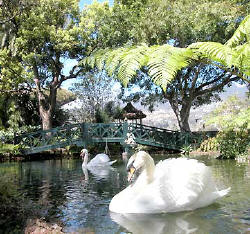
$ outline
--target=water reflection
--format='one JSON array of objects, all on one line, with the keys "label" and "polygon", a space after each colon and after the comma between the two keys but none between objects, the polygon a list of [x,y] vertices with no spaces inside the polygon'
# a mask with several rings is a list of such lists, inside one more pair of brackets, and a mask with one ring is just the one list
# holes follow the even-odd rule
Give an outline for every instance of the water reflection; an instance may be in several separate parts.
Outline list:
[{"label": "water reflection", "polygon": [[151,234],[180,233],[196,233],[201,229],[203,233],[207,233],[211,228],[211,224],[205,221],[205,219],[196,215],[192,212],[166,214],[162,215],[138,214],[119,214],[110,212],[111,219],[128,230],[130,232],[134,234]]},{"label": "water reflection", "polygon": [[231,187],[231,192],[227,196],[211,206],[190,212],[159,215],[124,215],[109,213],[108,206],[113,196],[121,191],[127,186],[126,171],[124,163],[114,165],[113,169],[95,172],[90,170],[85,172],[82,168],[82,164],[81,160],[52,160],[31,162],[15,163],[6,163],[0,164],[0,181],[7,177],[19,191],[23,193],[26,199],[32,202],[32,208],[40,211],[42,215],[47,221],[56,220],[63,223],[65,232],[83,233],[92,232],[104,234],[107,233],[118,233],[125,232],[153,234],[164,233],[218,233],[222,234],[237,233],[245,233],[249,232],[250,221],[250,164],[246,163],[240,163],[230,160],[205,160],[203,156],[201,160],[211,167],[216,178],[220,188]]},{"label": "water reflection", "polygon": [[89,176],[88,173],[89,170],[92,175],[93,175],[96,180],[108,180],[109,176],[111,170],[115,170],[113,168],[109,166],[101,167],[88,167],[88,170],[86,167],[82,166],[82,170],[86,181],[87,180],[88,181]]}]

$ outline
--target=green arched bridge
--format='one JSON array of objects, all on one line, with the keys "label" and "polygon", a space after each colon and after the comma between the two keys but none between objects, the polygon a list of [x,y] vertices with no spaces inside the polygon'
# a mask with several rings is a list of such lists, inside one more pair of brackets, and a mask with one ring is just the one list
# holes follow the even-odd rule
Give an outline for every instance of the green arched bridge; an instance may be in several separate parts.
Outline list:
[{"label": "green arched bridge", "polygon": [[198,143],[204,139],[214,134],[214,132],[183,132],[175,131],[143,125],[125,122],[123,123],[110,123],[106,124],[102,123],[84,123],[68,125],[51,129],[50,130],[33,132],[34,133],[23,134],[15,137],[15,141],[23,146],[23,154],[32,154],[57,148],[60,148],[71,145],[75,145],[85,147],[89,144],[104,142],[117,142],[125,147],[128,146],[126,142],[128,135],[128,133],[133,136],[133,140],[138,144],[146,145],[155,147],[159,147],[167,149],[180,150],[183,146]]}]

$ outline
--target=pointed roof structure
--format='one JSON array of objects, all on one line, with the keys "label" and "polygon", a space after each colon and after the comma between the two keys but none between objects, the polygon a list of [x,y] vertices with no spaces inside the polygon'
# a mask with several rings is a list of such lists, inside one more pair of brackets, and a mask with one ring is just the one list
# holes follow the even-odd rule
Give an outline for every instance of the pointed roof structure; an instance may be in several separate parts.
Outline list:
[{"label": "pointed roof structure", "polygon": [[129,102],[122,110],[121,114],[119,115],[118,119],[123,120],[127,119],[128,120],[136,120],[136,123],[139,118],[140,122],[141,123],[143,118],[146,118],[146,116],[142,111],[137,109],[133,106],[131,102]]}]

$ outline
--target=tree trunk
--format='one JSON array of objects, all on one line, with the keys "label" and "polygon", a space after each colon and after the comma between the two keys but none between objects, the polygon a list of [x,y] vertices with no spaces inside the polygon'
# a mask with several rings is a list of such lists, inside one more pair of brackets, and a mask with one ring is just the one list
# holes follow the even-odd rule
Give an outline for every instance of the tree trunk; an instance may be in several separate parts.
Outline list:
[{"label": "tree trunk", "polygon": [[40,110],[40,115],[42,119],[42,126],[43,130],[48,130],[52,128],[52,120],[51,111],[47,111],[43,109],[45,108],[39,108]]},{"label": "tree trunk", "polygon": [[51,85],[49,95],[47,95],[42,91],[40,87],[40,83],[38,79],[35,79],[36,86],[36,90],[39,104],[39,111],[42,123],[42,126],[43,130],[48,130],[52,128],[52,122],[56,104],[56,101],[57,87]]},{"label": "tree trunk", "polygon": [[191,105],[182,105],[182,107],[180,113],[180,119],[179,126],[181,131],[185,132],[189,132],[191,131],[188,120],[189,120],[190,111],[191,107]]},{"label": "tree trunk", "polygon": [[189,120],[190,111],[191,107],[191,103],[190,101],[186,101],[182,103],[181,107],[173,100],[169,100],[169,102],[176,116],[180,130],[180,131],[185,132],[189,132],[191,131],[190,128],[188,120]]}]

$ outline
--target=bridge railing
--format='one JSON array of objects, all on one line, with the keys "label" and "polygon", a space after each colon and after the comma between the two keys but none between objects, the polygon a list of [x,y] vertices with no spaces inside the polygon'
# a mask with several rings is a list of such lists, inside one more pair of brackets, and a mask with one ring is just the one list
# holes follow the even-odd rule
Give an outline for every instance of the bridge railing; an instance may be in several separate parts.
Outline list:
[{"label": "bridge railing", "polygon": [[207,138],[207,135],[212,135],[214,132],[204,134],[204,132],[186,133],[175,131],[144,125],[129,123],[125,122],[123,123],[109,123],[105,124],[95,123],[86,123],[72,124],[59,127],[44,131],[39,131],[18,136],[15,139],[16,143],[22,144],[26,150],[28,148],[29,153],[40,152],[44,150],[56,148],[74,144],[86,146],[88,143],[95,142],[118,142],[123,144],[127,137],[127,133],[133,133],[136,143],[173,149],[179,149],[185,145],[196,144]]},{"label": "bridge railing", "polygon": [[15,137],[15,142],[23,145],[26,147],[34,148],[35,147],[39,147],[51,145],[56,145],[67,142],[68,141],[73,141],[79,139],[82,135],[82,128],[81,124],[71,124],[73,125],[68,125],[51,129],[49,130],[42,130],[38,131],[20,135]]},{"label": "bridge railing", "polygon": [[173,148],[178,149],[186,145],[194,145],[198,146],[201,142],[209,137],[213,137],[218,133],[215,131],[211,131],[203,132],[205,131],[195,132],[183,132],[170,130],[161,128],[144,125],[136,124],[131,124],[130,123],[128,132],[132,132],[136,139],[141,142],[144,141],[149,143],[154,146],[161,146]]},{"label": "bridge railing", "polygon": [[167,146],[172,147],[176,146],[177,142],[176,141],[178,137],[179,132],[150,126],[137,124],[130,124],[129,127],[129,132],[133,133],[133,134],[137,140],[138,141],[142,142],[144,141],[149,143],[153,146]]},{"label": "bridge railing", "polygon": [[43,130],[20,135],[15,137],[15,142],[22,145],[27,149],[29,148],[31,149],[38,148],[46,150],[46,149],[64,146],[71,144],[84,145],[91,142],[105,142],[106,140],[109,142],[118,142],[122,143],[126,136],[127,128],[128,128],[126,123],[110,123],[106,124],[94,123],[81,123],[79,124],[72,124],[59,127],[48,130]]},{"label": "bridge railing", "polygon": [[106,123],[108,124],[102,123],[90,123],[92,124],[87,124],[87,133],[89,138],[102,138],[100,139],[107,138],[123,138],[124,136],[124,124],[122,123]]}]

